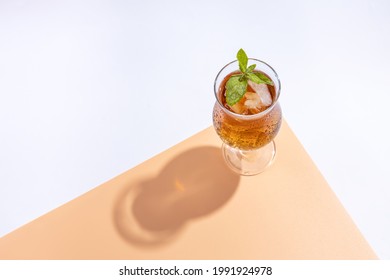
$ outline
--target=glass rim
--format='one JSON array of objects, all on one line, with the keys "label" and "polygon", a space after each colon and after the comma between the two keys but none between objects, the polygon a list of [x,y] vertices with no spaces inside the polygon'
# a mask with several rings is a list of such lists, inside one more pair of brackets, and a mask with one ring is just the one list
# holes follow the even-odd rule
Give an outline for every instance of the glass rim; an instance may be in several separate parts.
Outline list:
[{"label": "glass rim", "polygon": [[250,61],[254,61],[262,64],[269,68],[272,71],[276,78],[275,82],[273,78],[272,80],[274,83],[277,82],[278,86],[278,90],[276,92],[275,90],[276,96],[274,102],[272,103],[270,107],[263,111],[252,115],[244,115],[233,112],[227,109],[220,101],[218,97],[217,80],[222,72],[224,70],[229,66],[233,64],[234,63],[238,62],[238,60],[234,60],[228,63],[224,66],[221,69],[216,76],[216,77],[214,81],[214,91],[215,97],[218,103],[223,110],[227,113],[236,117],[244,119],[252,119],[261,117],[265,115],[271,111],[278,102],[281,90],[281,83],[278,75],[272,66],[271,66],[267,63],[258,59],[252,58],[248,58],[248,62]]}]

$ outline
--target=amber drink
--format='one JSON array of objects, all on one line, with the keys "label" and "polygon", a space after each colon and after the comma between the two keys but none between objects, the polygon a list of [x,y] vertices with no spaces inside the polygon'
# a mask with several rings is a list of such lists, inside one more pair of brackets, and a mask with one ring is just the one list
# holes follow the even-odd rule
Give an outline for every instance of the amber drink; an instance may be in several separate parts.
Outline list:
[{"label": "amber drink", "polygon": [[272,84],[248,82],[245,94],[241,100],[232,106],[228,105],[226,99],[226,84],[230,77],[239,73],[236,60],[228,64],[218,73],[215,81],[214,88],[216,101],[213,112],[213,122],[215,130],[223,142],[223,153],[226,161],[233,170],[243,175],[254,175],[263,171],[273,160],[275,156],[276,150],[273,140],[277,134],[281,126],[282,116],[281,108],[278,101],[280,93],[280,82],[276,73],[273,68],[264,62],[254,59],[249,59],[250,64],[256,64],[255,72],[261,73],[268,77],[272,82]]}]

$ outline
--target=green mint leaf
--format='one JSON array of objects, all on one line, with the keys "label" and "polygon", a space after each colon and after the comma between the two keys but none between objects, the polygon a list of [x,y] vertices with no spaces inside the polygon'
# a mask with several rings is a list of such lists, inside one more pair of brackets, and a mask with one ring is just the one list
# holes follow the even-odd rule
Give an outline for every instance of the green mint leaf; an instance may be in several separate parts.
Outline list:
[{"label": "green mint leaf", "polygon": [[247,69],[246,72],[249,73],[249,72],[253,72],[254,68],[255,70],[256,64],[252,64],[254,65],[250,65]]},{"label": "green mint leaf", "polygon": [[262,79],[258,77],[255,73],[248,73],[246,74],[248,78],[248,79],[252,81],[257,84],[264,83]]},{"label": "green mint leaf", "polygon": [[240,49],[237,54],[237,56],[236,56],[239,63],[239,67],[241,72],[246,72],[248,62],[248,58],[244,50],[242,49]]},{"label": "green mint leaf", "polygon": [[241,75],[238,76],[231,76],[226,84],[226,101],[229,106],[232,106],[238,102],[244,95],[246,91],[248,82],[246,78]]},{"label": "green mint leaf", "polygon": [[[261,81],[261,83],[269,84],[270,85],[274,85],[271,79],[268,78],[265,74],[258,72],[253,72],[253,74],[257,76]],[[251,79],[251,80],[255,82],[255,81]]]},{"label": "green mint leaf", "polygon": [[240,82],[244,80],[244,79],[248,79],[247,78],[245,74],[240,74],[242,75],[238,75],[239,79]]}]

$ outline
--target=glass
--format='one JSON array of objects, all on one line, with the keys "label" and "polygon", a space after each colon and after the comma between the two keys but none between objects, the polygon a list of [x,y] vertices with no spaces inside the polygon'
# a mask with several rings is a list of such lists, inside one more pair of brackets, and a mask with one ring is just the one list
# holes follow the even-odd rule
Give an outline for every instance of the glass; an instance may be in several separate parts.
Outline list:
[{"label": "glass", "polygon": [[224,103],[224,87],[229,76],[233,73],[238,71],[238,64],[237,60],[231,62],[222,68],[216,77],[214,84],[214,91],[216,99],[213,111],[213,124],[216,131],[219,136],[223,141],[222,150],[225,161],[230,168],[241,175],[255,175],[260,173],[266,169],[274,160],[276,152],[276,147],[273,140],[277,134],[280,128],[282,120],[282,115],[281,108],[278,101],[280,93],[281,85],[277,74],[271,66],[264,62],[256,59],[249,59],[247,65],[256,64],[255,70],[264,73],[272,80],[274,85],[271,89],[272,103],[267,109],[258,113],[250,115],[239,114],[229,110]]}]

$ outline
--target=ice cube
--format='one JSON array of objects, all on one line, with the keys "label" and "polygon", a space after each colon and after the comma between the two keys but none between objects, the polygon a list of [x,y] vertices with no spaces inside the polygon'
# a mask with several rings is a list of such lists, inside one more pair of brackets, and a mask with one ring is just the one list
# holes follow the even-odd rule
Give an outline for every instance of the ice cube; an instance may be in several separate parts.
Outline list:
[{"label": "ice cube", "polygon": [[270,106],[272,103],[272,97],[267,85],[265,84],[257,84],[250,80],[249,79],[248,83],[251,88],[257,93],[261,101],[262,106]]},{"label": "ice cube", "polygon": [[229,106],[232,110],[234,112],[238,114],[244,114],[244,112],[246,108],[245,108],[243,103],[241,99],[240,101],[235,104],[231,106]]},{"label": "ice cube", "polygon": [[253,109],[259,107],[261,107],[261,102],[260,97],[257,93],[253,92],[246,92],[244,97],[245,97],[244,105],[249,109]]},{"label": "ice cube", "polygon": [[257,93],[253,92],[246,92],[241,100],[232,106],[230,106],[231,110],[234,112],[238,114],[246,115],[251,114],[255,114],[260,112],[266,108],[267,107],[263,106],[259,95]]},{"label": "ice cube", "polygon": [[272,98],[270,93],[266,84],[257,84],[251,81],[248,81],[249,87],[247,92],[246,92],[241,100],[232,106],[229,106],[232,111],[238,114],[246,115],[251,114],[256,114],[268,108],[272,103]]},{"label": "ice cube", "polygon": [[[232,111],[238,114],[247,115],[249,114],[249,107],[245,104],[248,100],[247,96],[248,92],[246,92],[243,97],[237,103],[230,107]],[[256,93],[251,93],[249,94],[253,94],[257,95]]]}]

